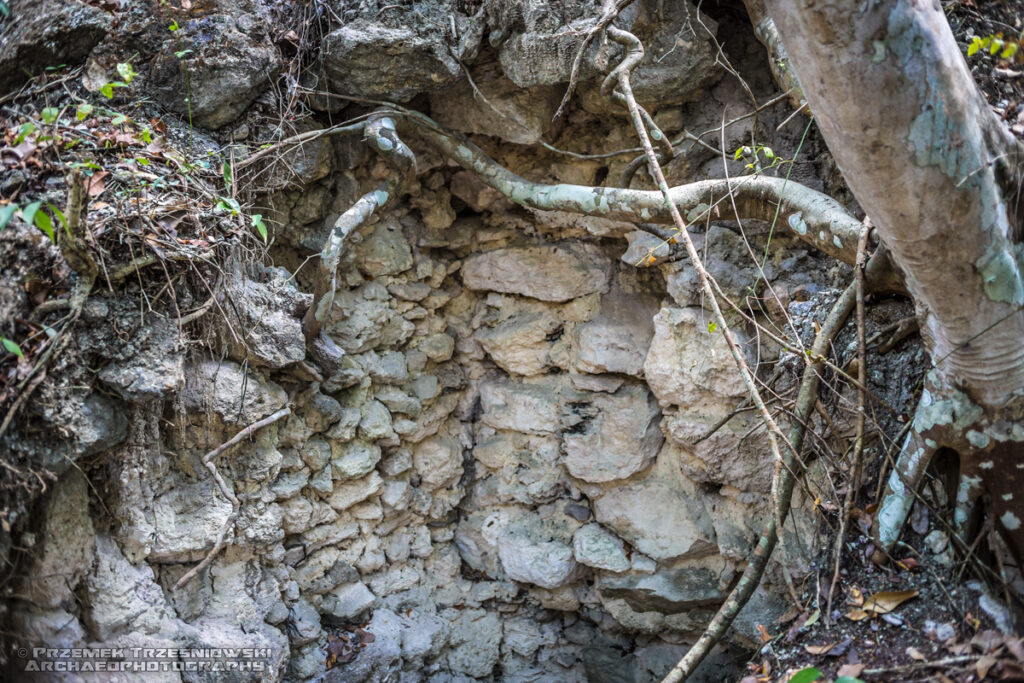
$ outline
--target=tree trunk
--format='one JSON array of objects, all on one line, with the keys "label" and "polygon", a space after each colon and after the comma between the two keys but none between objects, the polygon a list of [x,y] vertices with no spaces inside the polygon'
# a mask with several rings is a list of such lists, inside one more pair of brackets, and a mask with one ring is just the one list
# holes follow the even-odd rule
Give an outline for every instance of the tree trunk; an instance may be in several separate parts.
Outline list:
[{"label": "tree trunk", "polygon": [[[1024,425],[1021,397],[1024,393],[1024,247],[1020,243],[1023,208],[1018,200],[1020,147],[993,114],[977,88],[938,3],[891,0],[866,4],[837,0],[766,0],[817,123],[848,183],[905,276],[907,288],[915,300],[925,342],[935,365],[901,458],[908,467],[945,446],[960,455],[961,495],[968,503],[987,493],[1019,562],[1024,544],[1024,493],[1014,498],[1018,474],[1024,472]],[[878,516],[884,535],[891,536],[911,484],[895,478]]]}]

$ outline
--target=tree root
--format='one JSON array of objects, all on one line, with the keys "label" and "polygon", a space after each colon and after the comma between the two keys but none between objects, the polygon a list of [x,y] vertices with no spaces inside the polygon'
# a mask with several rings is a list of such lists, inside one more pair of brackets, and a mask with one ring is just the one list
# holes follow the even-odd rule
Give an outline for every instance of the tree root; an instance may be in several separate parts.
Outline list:
[{"label": "tree root", "polygon": [[237,497],[221,476],[213,460],[223,453],[251,436],[257,431],[291,414],[291,407],[286,407],[244,428],[230,439],[205,455],[202,460],[203,465],[210,471],[221,492],[232,503],[232,512],[226,520],[219,532],[213,546],[202,561],[181,577],[175,584],[173,589],[178,590],[209,565],[220,551],[226,544],[227,532],[232,528],[240,509],[240,502]]},{"label": "tree root", "polygon": [[375,149],[392,167],[394,171],[380,186],[363,196],[337,220],[322,250],[313,300],[303,320],[304,339],[309,343],[319,335],[328,316],[333,303],[342,248],[346,239],[350,233],[366,224],[374,214],[394,200],[407,185],[416,172],[415,156],[396,134],[394,119],[379,113],[370,117],[365,125],[365,139],[372,142]]},{"label": "tree root", "polygon": [[[816,402],[824,360],[832,341],[841,329],[856,303],[856,283],[852,283],[834,305],[806,355],[806,364],[794,411],[795,417],[791,422],[789,442],[794,450],[787,452],[781,467],[777,468],[773,482],[779,513],[770,518],[754,550],[752,560],[726,600],[695,644],[665,678],[663,683],[677,683],[691,676],[698,665],[723,636],[756,589],[781,532],[780,521],[784,522],[788,514],[796,481],[803,470],[803,464],[792,454],[800,452],[810,417]],[[868,261],[865,271],[865,281],[870,284],[877,276],[884,276],[889,266],[887,257],[883,249],[879,248]]]}]

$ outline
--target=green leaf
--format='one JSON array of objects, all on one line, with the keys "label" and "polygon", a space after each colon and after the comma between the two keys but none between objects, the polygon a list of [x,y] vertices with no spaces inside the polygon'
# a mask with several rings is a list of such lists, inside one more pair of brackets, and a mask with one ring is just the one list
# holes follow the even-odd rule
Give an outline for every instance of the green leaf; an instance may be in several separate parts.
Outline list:
[{"label": "green leaf", "polygon": [[989,50],[990,55],[994,55],[999,52],[1003,46],[1005,42],[997,38],[993,40]]},{"label": "green leaf", "polygon": [[42,203],[42,201],[36,201],[24,207],[22,211],[22,220],[29,224],[32,224],[35,215]]},{"label": "green leaf", "polygon": [[222,166],[222,174],[224,179],[226,190],[230,192],[232,181],[232,170],[229,162],[225,161]]},{"label": "green leaf", "polygon": [[193,49],[184,49],[186,50],[177,51],[173,54],[179,59],[183,59],[188,55],[193,53]]},{"label": "green leaf", "polygon": [[261,214],[255,214],[251,216],[251,224],[255,227],[265,243],[267,242],[268,236],[268,231]]},{"label": "green leaf", "polygon": [[24,354],[19,345],[13,341],[5,337],[0,337],[0,342],[7,351],[15,355],[20,359],[24,359]]},{"label": "green leaf", "polygon": [[143,166],[149,166],[151,162],[150,161],[149,159],[142,157],[136,157],[135,160],[137,163]]},{"label": "green leaf", "polygon": [[117,112],[111,120],[111,124],[115,126],[119,126],[125,123],[128,119],[126,115],[122,113]]},{"label": "green leaf", "polygon": [[46,124],[50,124],[54,123],[57,119],[59,112],[58,108],[54,107],[47,107],[42,110],[41,115],[41,120]]},{"label": "green leaf", "polygon": [[239,203],[234,199],[226,197],[219,197],[216,208],[221,209],[225,209],[231,212],[232,215],[238,215],[241,211]]},{"label": "green leaf", "polygon": [[118,73],[126,84],[130,83],[136,75],[136,72],[130,63],[118,63],[116,67]]},{"label": "green leaf", "polygon": [[31,134],[35,129],[35,125],[31,122],[25,122],[19,126],[19,133],[15,140],[15,144],[21,144],[27,136]]},{"label": "green leaf", "polygon": [[708,323],[708,332],[711,333],[715,332],[717,328],[717,326],[716,322],[712,321]]},{"label": "green leaf", "polygon": [[7,2],[4,0],[0,0],[0,16],[6,18],[10,16],[10,11]]},{"label": "green leaf", "polygon": [[979,40],[979,46],[982,48],[988,48],[991,43],[993,39],[993,35],[989,35]]},{"label": "green leaf", "polygon": [[68,231],[67,220],[63,213],[58,207],[51,203],[47,203],[46,205],[52,212],[66,232]]},{"label": "green leaf", "polygon": [[5,227],[19,207],[18,205],[12,202],[0,208],[0,231]]},{"label": "green leaf", "polygon": [[738,148],[737,148],[734,154],[734,160],[739,161],[742,156],[742,147]]},{"label": "green leaf", "polygon": [[789,679],[788,683],[811,683],[817,680],[823,673],[815,667],[807,667],[797,672]]},{"label": "green leaf", "polygon": [[180,27],[177,21],[176,20],[172,20],[172,22],[169,26],[168,28],[171,33],[176,32]]},{"label": "green leaf", "polygon": [[34,223],[42,232],[48,236],[51,242],[55,242],[55,238],[52,221],[50,217],[45,211],[37,210],[34,214]]},{"label": "green leaf", "polygon": [[1014,57],[1018,51],[1019,45],[1018,43],[1010,42],[1005,47],[1000,55],[1002,59],[1010,59]]},{"label": "green leaf", "polygon": [[107,83],[100,87],[99,92],[103,95],[109,99],[113,99],[113,89],[114,85],[111,83]]},{"label": "green leaf", "polygon": [[149,128],[143,128],[139,135],[139,136],[147,145],[152,143],[152,137],[151,132]]},{"label": "green leaf", "polygon": [[93,105],[86,103],[82,103],[77,107],[76,112],[76,118],[78,121],[82,121],[88,117],[92,113],[93,109]]},{"label": "green leaf", "polygon": [[774,151],[769,147],[763,147],[763,152],[765,157],[769,159],[774,159],[775,157]]},{"label": "green leaf", "polygon": [[855,677],[849,676],[841,676],[836,679],[834,683],[865,683],[860,679]]}]

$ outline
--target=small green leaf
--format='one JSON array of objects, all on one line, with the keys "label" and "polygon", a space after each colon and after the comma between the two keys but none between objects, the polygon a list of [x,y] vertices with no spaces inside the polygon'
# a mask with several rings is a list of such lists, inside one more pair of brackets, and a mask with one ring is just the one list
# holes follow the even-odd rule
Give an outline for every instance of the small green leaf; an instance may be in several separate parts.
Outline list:
[{"label": "small green leaf", "polygon": [[76,118],[78,121],[82,121],[88,117],[92,113],[93,109],[93,105],[86,103],[82,103],[77,107],[76,112]]},{"label": "small green leaf", "polygon": [[124,113],[117,112],[111,120],[111,124],[115,126],[119,126],[123,124],[128,120],[126,115],[122,114]]},{"label": "small green leaf", "polygon": [[111,83],[107,83],[100,87],[99,92],[103,95],[109,99],[113,99],[113,89],[114,85]]},{"label": "small green leaf", "polygon": [[734,154],[734,160],[740,160],[742,156],[742,147],[738,148],[737,148]]},{"label": "small green leaf", "polygon": [[2,230],[8,223],[14,214],[20,207],[16,204],[12,202],[4,206],[0,207],[0,230]]},{"label": "small green leaf", "polygon": [[13,341],[5,337],[0,337],[0,342],[7,351],[15,355],[20,359],[24,359],[24,354],[19,345]]},{"label": "small green leaf", "polygon": [[42,110],[41,115],[41,120],[46,124],[50,124],[54,123],[57,119],[59,112],[58,108],[54,107],[47,107]]},{"label": "small green leaf", "polygon": [[180,27],[177,21],[176,20],[172,20],[172,22],[169,26],[168,28],[171,33],[176,32]]},{"label": "small green leaf", "polygon": [[22,220],[29,224],[32,224],[35,215],[42,203],[41,201],[37,201],[31,203],[23,208],[22,213]]},{"label": "small green leaf", "polygon": [[967,47],[967,56],[970,57],[974,55],[979,51],[981,46],[979,41],[976,39]]},{"label": "small green leaf", "polygon": [[708,332],[711,333],[715,332],[717,328],[717,326],[716,322],[712,321],[708,323]]},{"label": "small green leaf", "polygon": [[10,16],[10,11],[7,2],[4,0],[0,0],[0,16],[6,18]]},{"label": "small green leaf", "polygon": [[149,159],[142,157],[136,157],[135,160],[138,163],[143,166],[149,166],[151,162],[150,161]]},{"label": "small green leaf", "polygon": [[1011,42],[1007,43],[1000,56],[1003,59],[1009,59],[1013,58],[1016,54],[1020,44]]},{"label": "small green leaf", "polygon": [[789,679],[788,683],[811,683],[817,680],[823,673],[815,667],[807,667],[797,672]]},{"label": "small green leaf", "polygon": [[251,216],[251,224],[255,227],[265,243],[267,242],[268,236],[268,231],[261,214],[255,214]]},{"label": "small green leaf", "polygon": [[225,184],[226,190],[230,192],[232,181],[232,170],[229,162],[225,161],[222,166],[222,173]]},{"label": "small green leaf", "polygon": [[192,49],[186,49],[184,50],[174,52],[175,56],[179,59],[183,59],[194,52]]},{"label": "small green leaf", "polygon": [[52,211],[54,215],[58,220],[61,225],[66,231],[68,230],[66,218],[63,213],[58,207],[51,203],[47,203],[46,206]]},{"label": "small green leaf", "polygon": [[50,217],[45,211],[37,210],[34,214],[34,223],[38,229],[48,236],[51,242],[55,242],[55,238],[52,221]]},{"label": "small green leaf", "polygon": [[988,35],[980,40],[979,45],[982,48],[988,48],[991,43],[993,39],[993,35]]},{"label": "small green leaf", "polygon": [[241,211],[239,203],[234,199],[226,197],[219,197],[216,208],[221,209],[225,209],[231,212],[232,215],[238,215]]},{"label": "small green leaf", "polygon": [[839,676],[835,681],[835,683],[865,683],[860,679],[855,677],[849,676]]},{"label": "small green leaf", "polygon": [[993,40],[989,50],[990,55],[994,55],[998,53],[1004,45],[1004,41],[997,38]]},{"label": "small green leaf", "polygon": [[143,128],[139,135],[140,138],[147,144],[152,144],[152,137],[151,132],[149,128]]},{"label": "small green leaf", "polygon": [[19,133],[15,140],[15,144],[21,144],[25,139],[29,135],[35,130],[35,125],[31,122],[25,122],[19,126]]},{"label": "small green leaf", "polygon": [[136,72],[130,63],[118,63],[116,67],[118,73],[126,84],[130,83],[136,75]]},{"label": "small green leaf", "polygon": [[763,151],[764,155],[767,159],[774,159],[775,157],[774,151],[769,147],[763,147]]}]

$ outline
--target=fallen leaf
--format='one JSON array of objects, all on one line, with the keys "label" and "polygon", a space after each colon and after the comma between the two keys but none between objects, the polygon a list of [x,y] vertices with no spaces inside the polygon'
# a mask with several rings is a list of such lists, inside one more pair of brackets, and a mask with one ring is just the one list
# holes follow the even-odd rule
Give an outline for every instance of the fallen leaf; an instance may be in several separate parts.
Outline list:
[{"label": "fallen leaf", "polygon": [[844,616],[853,621],[858,621],[866,619],[870,616],[868,613],[861,609],[856,609],[849,612]]},{"label": "fallen leaf", "polygon": [[864,600],[864,596],[862,592],[859,588],[854,587],[850,589],[850,600],[849,598],[848,603],[854,606],[859,607],[863,606]]},{"label": "fallen leaf", "polygon": [[773,637],[762,624],[757,624],[756,627],[760,635],[761,642],[766,643],[772,640]]},{"label": "fallen leaf", "polygon": [[882,614],[890,612],[906,601],[915,597],[920,593],[915,589],[900,591],[884,591],[873,595],[865,600],[863,607],[864,611],[876,614]]},{"label": "fallen leaf", "polygon": [[866,666],[862,663],[858,663],[854,664],[846,664],[840,667],[837,673],[837,677],[848,676],[854,678],[858,677]]},{"label": "fallen leaf", "polygon": [[838,644],[836,641],[825,645],[805,645],[804,648],[809,654],[816,655],[822,655],[826,654]]},{"label": "fallen leaf", "polygon": [[1004,644],[1012,655],[1020,662],[1024,662],[1024,645],[1020,639],[1013,636],[1006,636],[1004,639]]},{"label": "fallen leaf", "polygon": [[929,519],[927,507],[919,503],[915,503],[912,510],[910,519],[912,529],[918,534],[923,536],[927,533],[929,526]]},{"label": "fallen leaf", "polygon": [[808,620],[809,616],[805,611],[795,620],[785,636],[786,642],[792,642],[796,637],[799,632],[804,626]]},{"label": "fallen leaf", "polygon": [[985,679],[990,669],[995,665],[997,661],[995,657],[991,655],[985,655],[976,662],[974,666],[979,678]]},{"label": "fallen leaf", "polygon": [[907,647],[905,651],[908,656],[917,661],[925,661],[926,659],[925,655],[916,648],[911,646],[912,647]]},{"label": "fallen leaf", "polygon": [[90,198],[94,198],[100,195],[105,190],[105,179],[111,174],[107,171],[99,171],[85,178],[83,183],[87,193]]},{"label": "fallen leaf", "polygon": [[994,652],[998,648],[1003,645],[1003,637],[998,631],[990,629],[978,633],[973,636],[969,643],[984,653]]},{"label": "fallen leaf", "polygon": [[920,561],[912,557],[908,557],[901,560],[897,560],[897,564],[906,571],[910,571],[921,566]]}]

